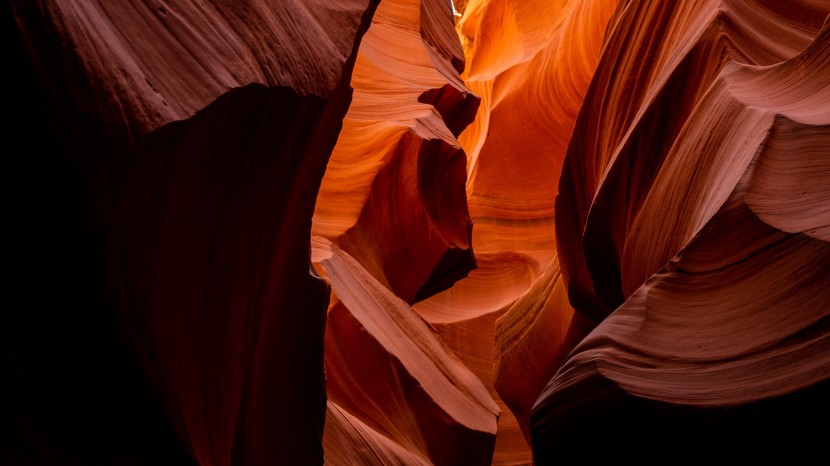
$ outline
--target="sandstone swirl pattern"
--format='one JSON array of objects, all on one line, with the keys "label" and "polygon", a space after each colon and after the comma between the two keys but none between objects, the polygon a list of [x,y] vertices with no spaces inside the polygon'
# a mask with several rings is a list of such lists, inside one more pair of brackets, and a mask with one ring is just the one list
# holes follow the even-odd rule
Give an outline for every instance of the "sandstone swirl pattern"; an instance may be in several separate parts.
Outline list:
[{"label": "sandstone swirl pattern", "polygon": [[10,200],[11,309],[2,329],[9,394],[0,422],[9,435],[0,451],[2,464],[257,465],[469,465],[805,463],[825,456],[830,385],[830,4],[823,0],[332,0],[150,1],[10,0],[2,11],[10,36],[7,74]]},{"label": "sandstone swirl pattern", "polygon": [[[573,134],[561,179],[556,216],[557,240],[570,299],[577,311],[603,322],[577,346],[536,403],[531,416],[535,457],[543,462],[578,457],[590,462],[606,461],[619,456],[638,463],[710,461],[722,457],[765,460],[802,458],[804,451],[786,451],[781,445],[810,445],[815,436],[803,421],[827,412],[821,396],[830,375],[830,346],[827,323],[830,312],[830,279],[828,143],[830,136],[830,48],[827,5],[807,2],[710,2],[629,2],[609,27],[609,37]],[[579,451],[589,431],[593,441],[609,441],[608,450]],[[658,442],[648,449],[642,439],[650,437]]]}]

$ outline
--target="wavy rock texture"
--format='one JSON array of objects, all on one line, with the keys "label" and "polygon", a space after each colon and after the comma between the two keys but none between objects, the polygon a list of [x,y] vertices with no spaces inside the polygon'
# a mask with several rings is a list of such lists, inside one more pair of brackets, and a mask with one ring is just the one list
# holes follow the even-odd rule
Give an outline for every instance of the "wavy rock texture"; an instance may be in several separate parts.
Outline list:
[{"label": "wavy rock texture", "polygon": [[351,465],[355,464],[372,465],[429,465],[433,464],[424,457],[409,450],[373,429],[334,403],[329,400],[327,408],[325,431],[323,438],[323,448],[325,452],[325,463],[335,465]]},{"label": "wavy rock texture", "polygon": [[[528,292],[544,300],[541,289],[553,289],[558,279],[553,220],[557,181],[576,116],[599,55],[605,26],[614,10],[617,1],[575,2],[571,1],[508,2],[475,0],[455,6],[465,12],[457,26],[468,64],[463,76],[467,85],[483,99],[475,120],[458,138],[468,153],[467,197],[473,224],[473,243],[478,269],[451,289],[417,304],[414,309],[430,322],[485,383],[502,406],[494,464],[528,464],[531,460],[527,441],[530,409],[568,350],[591,328],[588,321],[569,330],[573,312],[566,299],[549,299],[547,305],[537,305],[527,299],[520,304],[515,301]],[[515,383],[517,376],[534,383]]]},{"label": "wavy rock texture", "polygon": [[493,345],[496,329],[496,319],[507,310],[517,295],[524,293],[530,286],[536,274],[536,264],[525,255],[502,253],[477,257],[478,268],[448,290],[418,303],[412,308],[434,328],[445,342],[487,387],[491,395],[499,404],[501,412],[498,423],[498,432],[493,460],[495,464],[522,464],[530,461],[530,452],[515,418],[500,400],[494,386],[493,355]]},{"label": "wavy rock texture", "polygon": [[[18,56],[21,112],[36,121],[44,141],[29,142],[34,153],[22,165],[34,173],[34,192],[49,218],[36,225],[52,229],[23,242],[35,252],[29,261],[47,260],[68,276],[44,284],[35,313],[25,313],[11,324],[15,336],[12,377],[19,402],[12,410],[24,443],[17,445],[20,463],[79,464],[321,464],[325,400],[323,348],[327,285],[309,273],[308,245],[315,195],[352,96],[349,82],[359,40],[367,28],[376,2],[182,2],[85,2],[63,1],[10,3]],[[110,394],[97,385],[110,370],[122,375]],[[49,185],[56,178],[70,197],[51,208],[51,198],[66,195]],[[65,229],[71,233],[54,248],[41,245]],[[48,172],[69,168],[44,180],[37,170]],[[48,357],[49,347],[69,354]],[[135,402],[152,413],[129,407]]]},{"label": "wavy rock texture", "polygon": [[2,464],[259,465],[286,464],[461,465],[805,463],[824,456],[830,370],[830,4],[820,0],[554,0],[247,0],[243,2],[14,0],[3,5],[4,26],[11,32],[6,117],[10,151],[12,300],[22,304],[1,327],[10,392],[0,417],[6,440],[0,450]]},{"label": "wavy rock texture", "polygon": [[[404,461],[400,455],[388,457],[389,442],[419,461],[437,464],[490,464],[499,410],[479,381],[423,323],[408,305],[446,288],[475,266],[470,247],[470,223],[464,191],[466,157],[455,137],[473,119],[479,100],[463,84],[459,75],[464,66],[464,56],[452,25],[450,5],[442,1],[383,1],[360,48],[352,81],[356,93],[320,189],[314,217],[314,260],[319,272],[331,281],[335,298],[329,311],[326,346],[328,393],[341,414],[328,413],[333,423],[349,415],[371,432],[358,444],[345,441],[341,430],[327,429],[326,462],[340,464],[397,462]],[[486,423],[469,421],[470,414],[455,412],[444,396],[472,391],[486,406]],[[447,384],[438,374],[443,366],[465,371],[463,377],[452,376]],[[377,321],[389,313],[407,316],[409,324]],[[332,251],[350,266],[346,268],[330,257]],[[425,362],[439,357],[450,358],[453,362]],[[418,370],[423,364],[441,369]],[[404,341],[389,340],[389,332]]]},{"label": "wavy rock texture", "polygon": [[[809,458],[820,440],[804,425],[827,414],[826,382],[830,376],[830,352],[827,324],[830,313],[830,249],[827,230],[830,223],[829,144],[830,140],[830,33],[827,4],[713,1],[668,3],[630,2],[618,15],[580,114],[560,182],[556,222],[561,257],[572,305],[587,316],[606,319],[577,347],[537,401],[532,413],[533,448],[538,461],[604,461],[620,458],[637,463],[694,462],[726,457],[757,460]],[[608,450],[585,449],[596,441],[607,442]],[[645,448],[643,437],[658,439],[654,448]]]},{"label": "wavy rock texture", "polygon": [[[329,309],[326,336],[326,368],[329,399],[366,425],[366,429],[382,441],[368,442],[373,450],[381,450],[381,444],[392,442],[421,461],[437,464],[491,464],[499,409],[479,379],[453,355],[429,326],[404,302],[371,276],[357,261],[323,238],[314,240],[317,257],[338,298]],[[326,452],[327,463],[348,464],[346,458],[363,452],[365,463],[383,464],[374,454],[370,456],[363,450],[349,451],[350,445],[343,449],[335,448]]]},{"label": "wavy rock texture", "polygon": [[313,232],[332,241],[357,260],[377,279],[409,304],[447,287],[475,267],[470,248],[470,223],[464,192],[466,157],[455,137],[473,118],[479,100],[462,83],[459,73],[463,66],[463,53],[453,30],[449,3],[437,0],[387,0],[380,5],[359,52],[352,81],[355,95],[322,183],[315,210]]},{"label": "wavy rock texture", "polygon": [[[450,13],[440,2],[422,2],[418,16],[412,1],[382,3],[360,50],[354,76],[355,98],[323,181],[314,218],[314,232],[337,243],[382,283],[407,302],[419,301],[413,308],[440,333],[443,339],[486,384],[495,398],[492,352],[496,321],[530,286],[553,255],[553,211],[556,177],[581,98],[598,56],[602,30],[613,9],[613,2],[600,2],[583,9],[573,2],[543,8],[545,15],[534,19],[533,30],[524,34],[497,22],[481,24],[483,15],[469,15],[475,9],[495,8],[482,2],[459,6],[468,10],[459,28],[483,38],[504,36],[507,48],[466,48],[467,59],[480,64],[501,54],[500,66],[478,66],[478,75],[464,74],[468,84],[486,91],[485,105],[480,108],[475,125],[461,136],[472,157],[471,174],[467,195],[471,206],[481,201],[475,232],[477,269],[448,290],[435,294],[463,275],[458,253],[433,232],[449,219],[466,219],[466,208],[457,208],[460,182],[464,180],[454,136],[470,122],[475,100],[456,74],[463,68],[458,41],[451,30],[436,28],[442,18],[435,12]],[[527,464],[531,453],[512,414],[503,409],[494,461],[498,464]],[[425,185],[420,178],[424,172],[414,164],[424,158],[424,150],[443,158],[448,144],[455,148],[450,174],[441,185]],[[529,164],[513,164],[504,155],[505,146],[528,147]],[[532,150],[526,135],[553,128],[556,133]],[[585,48],[561,53],[561,43],[575,39]],[[568,306],[548,312],[562,314],[567,328],[573,311]],[[430,215],[433,199],[446,207],[444,216]],[[566,21],[557,33],[543,32],[544,24]],[[517,6],[525,18],[531,18],[537,5]],[[492,124],[494,131],[485,143],[479,128]],[[441,259],[440,283],[429,277]],[[544,382],[553,375],[555,367],[550,364],[544,366]],[[563,73],[562,67],[577,64],[581,73]],[[525,419],[535,398],[522,400]],[[571,96],[566,103],[554,98],[556,93]],[[538,76],[530,81],[514,78],[521,75]],[[493,83],[502,89],[491,99]],[[525,131],[526,122],[543,122]],[[522,42],[532,49],[515,52]],[[438,188],[446,195],[427,197]],[[534,86],[543,86],[539,102]],[[520,112],[527,112],[520,121],[513,121]],[[388,46],[392,37],[397,47]]]},{"label": "wavy rock texture", "polygon": [[507,2],[501,1],[469,1],[458,28],[468,59],[465,81],[483,99],[475,123],[459,138],[469,154],[468,200],[474,224],[474,247],[478,253],[513,251],[527,255],[538,262],[541,271],[553,257],[555,250],[553,234],[553,201],[557,192],[557,181],[576,116],[599,55],[605,27],[617,2],[609,0],[588,2],[564,1]]}]

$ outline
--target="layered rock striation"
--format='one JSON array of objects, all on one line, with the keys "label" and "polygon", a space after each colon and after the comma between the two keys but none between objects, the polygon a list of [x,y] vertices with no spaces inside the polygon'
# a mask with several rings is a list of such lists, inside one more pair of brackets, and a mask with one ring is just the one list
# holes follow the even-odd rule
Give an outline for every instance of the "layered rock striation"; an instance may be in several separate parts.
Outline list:
[{"label": "layered rock striation", "polygon": [[[830,111],[827,6],[809,2],[778,3],[717,1],[668,3],[628,2],[610,26],[608,39],[578,119],[561,178],[556,217],[560,257],[571,303],[578,312],[603,322],[575,348],[533,407],[532,426],[535,457],[545,463],[568,458],[594,462],[619,457],[638,463],[691,462],[722,458],[807,458],[814,435],[800,423],[827,411],[820,394],[830,374],[827,320],[830,310],[827,226],[830,222],[827,147]],[[586,452],[578,447],[607,440],[609,449]]]},{"label": "layered rock striation", "polygon": [[12,298],[17,304],[1,328],[10,393],[0,419],[9,440],[0,449],[3,464],[354,465],[698,464],[716,462],[805,462],[823,455],[824,438],[830,362],[830,4],[814,0],[590,0],[347,0],[145,1],[12,0],[3,9],[4,24],[11,33],[7,119],[10,148]]}]

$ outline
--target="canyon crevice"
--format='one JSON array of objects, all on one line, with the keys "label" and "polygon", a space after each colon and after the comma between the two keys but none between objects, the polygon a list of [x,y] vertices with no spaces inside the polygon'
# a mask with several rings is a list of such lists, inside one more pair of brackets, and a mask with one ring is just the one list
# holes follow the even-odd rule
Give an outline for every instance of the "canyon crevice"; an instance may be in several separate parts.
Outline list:
[{"label": "canyon crevice", "polygon": [[802,463],[823,456],[830,396],[830,3],[817,0],[525,0],[246,0],[241,2],[10,0],[2,12],[10,42],[8,115],[12,299],[2,334],[9,393],[3,406],[0,463],[19,465],[472,465]]}]

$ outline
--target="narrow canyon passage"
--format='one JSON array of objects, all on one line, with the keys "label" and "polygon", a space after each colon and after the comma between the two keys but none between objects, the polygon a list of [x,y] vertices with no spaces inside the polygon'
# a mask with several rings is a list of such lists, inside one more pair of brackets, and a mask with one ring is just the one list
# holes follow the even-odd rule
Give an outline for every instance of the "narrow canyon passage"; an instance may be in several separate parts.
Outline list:
[{"label": "narrow canyon passage", "polygon": [[239,2],[132,0],[111,2],[10,0],[3,8],[3,22],[11,33],[7,130],[10,143],[12,304],[2,335],[10,391],[3,408],[0,465],[503,465],[805,463],[824,457],[830,401],[830,3],[823,0],[250,0]]}]

